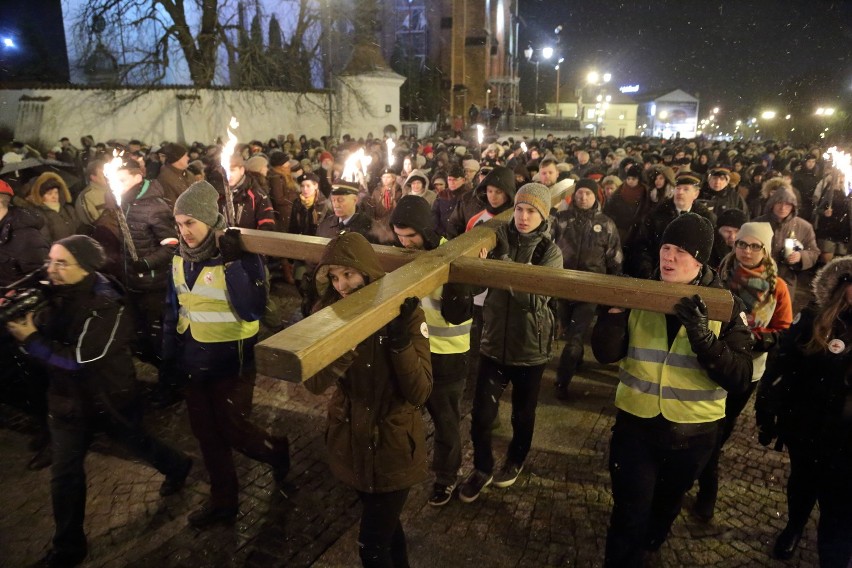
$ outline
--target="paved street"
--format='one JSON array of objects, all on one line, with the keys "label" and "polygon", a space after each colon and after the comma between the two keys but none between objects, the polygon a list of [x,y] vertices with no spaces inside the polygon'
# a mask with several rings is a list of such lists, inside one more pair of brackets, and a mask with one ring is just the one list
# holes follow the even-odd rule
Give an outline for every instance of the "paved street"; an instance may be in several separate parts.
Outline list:
[{"label": "paved street", "polygon": [[[290,436],[293,467],[284,491],[277,490],[267,467],[237,455],[242,492],[237,525],[200,532],[187,527],[185,516],[206,500],[209,487],[195,439],[191,436],[184,405],[147,413],[150,429],[192,455],[195,461],[186,490],[164,500],[157,492],[163,477],[148,466],[130,461],[105,438],[98,438],[87,460],[89,490],[86,522],[90,551],[86,566],[176,567],[231,566],[343,567],[359,565],[355,540],[360,509],[354,491],[336,481],[325,464],[323,438],[326,397],[313,396],[300,386],[262,377],[258,378],[253,419],[262,426]],[[572,385],[573,400],[562,404],[551,395],[556,359],[545,375],[532,451],[518,484],[508,489],[488,488],[476,503],[466,505],[457,500],[438,510],[425,504],[432,480],[412,489],[403,517],[412,567],[472,566],[476,567],[600,566],[611,502],[606,464],[615,384],[613,368],[596,364],[587,348],[586,362]],[[713,522],[705,525],[684,513],[675,523],[671,537],[648,566],[816,566],[815,519],[810,522],[800,550],[788,565],[768,558],[775,535],[783,527],[786,508],[782,489],[788,466],[786,456],[758,446],[753,425],[753,410],[750,404],[723,454],[719,505]],[[48,470],[29,472],[25,466],[31,454],[26,446],[32,426],[26,417],[10,407],[0,404],[0,567],[22,567],[36,561],[46,552],[52,532]],[[498,458],[508,441],[510,415],[504,403],[495,443]],[[470,387],[465,402],[465,474],[472,460],[469,436]]]}]

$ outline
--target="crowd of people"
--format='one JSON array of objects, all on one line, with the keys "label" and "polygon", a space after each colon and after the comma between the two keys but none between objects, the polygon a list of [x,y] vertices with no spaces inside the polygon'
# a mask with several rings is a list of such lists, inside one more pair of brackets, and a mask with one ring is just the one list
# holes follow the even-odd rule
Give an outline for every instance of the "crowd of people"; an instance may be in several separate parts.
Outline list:
[{"label": "crowd of people", "polygon": [[[358,543],[364,566],[408,566],[405,534],[399,518],[411,487],[427,478],[423,406],[434,424],[431,506],[473,502],[488,485],[507,489],[519,479],[532,444],[542,379],[559,337],[563,342],[553,387],[556,398],[570,404],[572,383],[589,340],[596,360],[620,365],[609,461],[614,503],[607,537],[605,565],[635,566],[664,543],[686,494],[697,480],[699,489],[692,513],[706,522],[713,518],[718,494],[720,452],[755,389],[761,444],[790,449],[789,520],[773,547],[776,558],[792,558],[814,504],[820,502],[819,547],[821,566],[845,567],[852,557],[852,364],[852,285],[850,183],[820,147],[705,140],[578,138],[488,141],[400,138],[391,154],[382,138],[311,139],[291,135],[239,145],[223,170],[220,145],[81,140],[79,149],[65,138],[46,155],[62,164],[27,176],[24,168],[0,182],[0,281],[10,306],[17,291],[46,278],[43,306],[7,322],[0,341],[4,364],[0,392],[35,416],[32,470],[50,466],[56,531],[48,565],[76,565],[87,555],[83,459],[94,431],[104,430],[165,474],[161,496],[182,490],[193,460],[145,432],[133,357],[155,365],[159,377],[148,404],[164,408],[184,400],[211,484],[209,501],[187,519],[197,529],[236,520],[240,500],[232,449],[270,465],[275,482],[283,483],[290,465],[288,439],[265,432],[249,421],[255,374],[253,349],[261,329],[280,330],[288,320],[269,293],[272,278],[294,287],[302,298],[301,317],[308,317],[385,276],[370,243],[429,251],[504,213],[494,249],[479,252],[482,259],[695,285],[695,293],[680,300],[673,315],[626,309],[509,290],[446,284],[422,299],[406,298],[398,317],[304,384],[314,394],[335,387],[328,408],[328,461],[333,474],[356,491],[363,505]],[[319,264],[247,253],[240,245],[239,228],[330,238]],[[511,382],[512,436],[505,455],[495,463],[491,437],[501,395]],[[469,377],[475,382],[471,426],[473,466],[462,476],[461,399]],[[736,300],[728,321],[710,321],[701,292],[704,287],[727,288]],[[36,150],[16,142],[2,158],[6,165],[21,161]],[[116,150],[121,166],[104,171]]]}]

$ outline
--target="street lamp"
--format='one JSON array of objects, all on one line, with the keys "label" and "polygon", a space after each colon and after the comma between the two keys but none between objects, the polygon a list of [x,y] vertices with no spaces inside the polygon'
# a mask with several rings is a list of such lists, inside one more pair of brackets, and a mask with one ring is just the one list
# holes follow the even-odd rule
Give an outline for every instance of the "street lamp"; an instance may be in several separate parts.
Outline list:
[{"label": "street lamp", "polygon": [[560,103],[560,66],[564,59],[563,57],[560,57],[557,62],[555,69],[557,73],[556,76],[556,115],[557,119],[561,116]]},{"label": "street lamp", "polygon": [[[538,109],[539,70],[539,64],[541,58],[549,59],[553,54],[553,47],[545,47],[540,49],[540,57],[535,59],[536,76],[535,79],[534,110],[533,135],[533,139],[536,139],[536,128]],[[533,55],[535,50],[530,44],[524,51],[524,54],[528,62],[532,62]]]},{"label": "street lamp", "polygon": [[771,110],[766,110],[761,113],[761,118],[764,119],[770,120],[775,118],[776,116],[776,112]]}]

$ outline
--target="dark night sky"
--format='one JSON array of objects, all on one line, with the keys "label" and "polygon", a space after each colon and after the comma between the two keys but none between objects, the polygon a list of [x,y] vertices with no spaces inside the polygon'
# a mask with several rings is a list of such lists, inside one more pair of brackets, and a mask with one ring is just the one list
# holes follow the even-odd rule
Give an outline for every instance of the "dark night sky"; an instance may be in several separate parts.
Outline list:
[{"label": "dark night sky", "polygon": [[[770,104],[780,111],[814,107],[816,96],[824,103],[839,104],[852,102],[852,0],[719,0],[712,2],[697,0],[641,0],[632,2],[613,0],[519,0],[521,51],[531,42],[536,47],[555,44],[554,27],[563,24],[560,44],[566,61],[560,69],[562,88],[579,80],[592,67],[612,73],[614,85],[639,84],[644,92],[677,87],[699,96],[704,110],[717,104],[731,114],[745,114]],[[555,71],[541,63],[541,93],[553,94]],[[521,53],[522,102],[534,75]]]}]

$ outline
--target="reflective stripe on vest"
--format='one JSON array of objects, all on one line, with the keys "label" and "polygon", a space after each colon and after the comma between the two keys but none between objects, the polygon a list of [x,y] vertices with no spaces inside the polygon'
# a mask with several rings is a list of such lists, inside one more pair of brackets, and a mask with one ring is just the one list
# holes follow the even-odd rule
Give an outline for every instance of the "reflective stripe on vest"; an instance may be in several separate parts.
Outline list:
[{"label": "reflective stripe on vest", "polygon": [[[632,310],[628,322],[629,338],[628,352],[621,365],[615,403],[618,408],[640,417],[651,418],[661,414],[670,421],[680,423],[698,423],[716,421],[724,416],[727,392],[711,380],[692,350],[684,328],[681,326],[673,343],[669,349],[665,315],[641,310]],[[718,338],[722,325],[720,321],[709,321],[709,328]]]},{"label": "reflective stripe on vest", "polygon": [[224,265],[220,265],[204,267],[198,275],[195,285],[190,289],[185,281],[184,260],[177,255],[172,262],[172,276],[180,307],[177,324],[177,332],[183,333],[189,330],[195,340],[204,343],[212,343],[234,341],[250,338],[259,332],[259,321],[249,322],[242,320],[233,310],[228,299]]},{"label": "reflective stripe on vest", "polygon": [[[443,285],[425,297],[421,299],[421,306],[424,312],[429,335],[430,351],[437,354],[455,354],[468,352],[470,348],[470,334],[472,319],[457,325],[451,324],[445,320],[441,313],[441,302]],[[440,244],[445,243],[446,239],[442,238]]]}]

